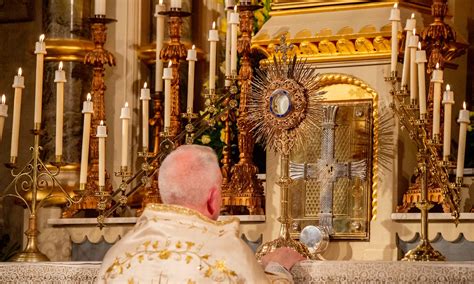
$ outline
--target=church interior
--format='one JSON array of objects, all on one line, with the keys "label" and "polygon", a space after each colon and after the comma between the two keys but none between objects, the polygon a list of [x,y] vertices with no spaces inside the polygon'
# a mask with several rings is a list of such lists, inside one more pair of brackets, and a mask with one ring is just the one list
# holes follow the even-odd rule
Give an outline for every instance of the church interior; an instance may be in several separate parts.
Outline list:
[{"label": "church interior", "polygon": [[289,246],[309,258],[291,270],[295,283],[352,283],[367,282],[474,283],[474,70],[470,67],[474,62],[474,2],[461,0],[337,1],[311,0],[23,0],[4,0],[0,2],[0,95],[0,211],[0,283],[52,283],[56,281],[95,283],[100,262],[109,248],[131,230],[148,204],[161,203],[158,175],[161,161],[178,145],[197,144],[212,147],[217,154],[222,174],[222,205],[219,220],[240,219],[240,234],[258,258],[281,246]]}]

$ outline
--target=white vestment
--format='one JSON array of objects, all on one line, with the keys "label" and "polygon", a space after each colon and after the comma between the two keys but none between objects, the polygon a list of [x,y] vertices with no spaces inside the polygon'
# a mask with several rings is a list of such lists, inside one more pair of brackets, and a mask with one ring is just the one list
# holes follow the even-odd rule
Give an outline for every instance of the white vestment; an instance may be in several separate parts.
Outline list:
[{"label": "white vestment", "polygon": [[[175,205],[155,204],[149,204],[144,211],[134,228],[111,248],[104,258],[99,277],[99,283],[269,283],[268,279],[249,247],[239,238],[239,221],[236,217],[228,221],[215,221],[208,218],[196,211]],[[286,282],[280,276],[276,280]]]}]

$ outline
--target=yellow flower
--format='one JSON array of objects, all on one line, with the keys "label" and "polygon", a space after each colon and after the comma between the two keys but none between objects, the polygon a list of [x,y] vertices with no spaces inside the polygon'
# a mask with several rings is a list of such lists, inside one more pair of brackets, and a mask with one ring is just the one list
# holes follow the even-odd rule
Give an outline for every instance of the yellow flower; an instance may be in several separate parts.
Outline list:
[{"label": "yellow flower", "polygon": [[211,139],[209,135],[203,135],[201,139],[201,142],[206,145],[207,143],[208,145],[211,141]]},{"label": "yellow flower", "polygon": [[224,127],[222,130],[221,128],[220,135],[220,140],[221,142],[225,142],[226,134],[225,136],[225,132],[224,129],[225,131]]}]

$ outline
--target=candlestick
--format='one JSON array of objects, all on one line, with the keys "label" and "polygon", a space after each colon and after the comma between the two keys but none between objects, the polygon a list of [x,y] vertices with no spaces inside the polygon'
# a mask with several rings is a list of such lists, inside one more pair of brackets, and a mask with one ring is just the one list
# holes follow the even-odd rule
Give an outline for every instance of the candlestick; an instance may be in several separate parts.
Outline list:
[{"label": "candlestick", "polygon": [[142,143],[143,149],[147,149],[148,152],[149,134],[149,122],[148,124],[149,116],[149,102],[151,98],[150,95],[150,89],[147,88],[147,83],[145,82],[143,87],[141,90],[141,94],[140,99],[142,102]]},{"label": "candlestick", "polygon": [[89,145],[90,137],[91,117],[93,113],[93,103],[91,100],[91,95],[89,92],[87,95],[87,100],[83,104],[83,108],[82,112],[84,115],[83,127],[82,150],[81,157],[80,180],[80,189],[84,189],[87,182],[88,163],[89,159]]},{"label": "candlestick", "polygon": [[122,156],[121,165],[124,169],[128,166],[128,162],[129,134],[128,136],[129,128],[129,122],[131,118],[130,107],[129,109],[128,102],[127,103],[126,101],[124,106],[121,110],[121,114],[120,118],[122,121],[122,153],[121,158]]},{"label": "candlestick", "polygon": [[21,109],[22,93],[25,87],[24,82],[24,78],[22,75],[22,68],[18,68],[18,75],[14,76],[14,82],[12,86],[14,89],[14,96],[13,117],[12,134],[10,156],[13,157],[17,157],[18,155],[19,132],[20,126]]},{"label": "candlestick", "polygon": [[466,140],[466,136],[467,128],[470,122],[469,116],[469,112],[466,108],[466,102],[463,103],[463,108],[459,113],[458,123],[460,123],[459,137],[458,142],[458,151],[457,162],[456,175],[456,179],[462,179],[463,175],[464,167],[465,154]]},{"label": "candlestick", "polygon": [[233,4],[231,0],[227,0],[225,1],[226,7],[226,16],[227,20],[226,31],[226,35],[225,56],[225,86],[229,88],[231,84],[231,80],[229,80],[229,76],[231,75],[231,63],[230,59],[231,53],[231,29],[230,18],[233,8]]},{"label": "candlestick", "polygon": [[106,1],[104,0],[95,0],[94,5],[94,13],[95,15],[104,16],[105,18],[106,12]]},{"label": "candlestick", "polygon": [[170,5],[171,9],[175,10],[183,8],[182,7],[182,1],[180,0],[171,0],[171,4]]},{"label": "candlestick", "polygon": [[63,69],[63,64],[62,60],[59,64],[58,70],[55,71],[55,77],[54,81],[57,87],[56,94],[56,127],[55,146],[56,150],[55,153],[57,162],[60,162],[62,154],[63,143],[63,125],[64,103],[64,84],[66,81],[66,77],[65,72]]},{"label": "candlestick", "polygon": [[401,87],[406,90],[408,88],[407,83],[407,79],[410,73],[410,55],[409,44],[409,40],[413,34],[413,29],[415,29],[416,25],[415,13],[412,13],[411,18],[407,19],[405,28],[406,34],[405,48],[404,57],[403,70],[402,72]]},{"label": "candlestick", "polygon": [[215,90],[216,71],[217,47],[217,42],[219,41],[218,32],[216,29],[216,22],[214,21],[212,25],[212,29],[210,30],[209,31],[209,36],[208,40],[210,44],[210,57],[209,62],[210,60],[209,71],[209,90]]},{"label": "candlestick", "polygon": [[436,68],[433,72],[431,81],[433,84],[434,89],[433,102],[433,126],[432,130],[433,134],[433,138],[435,141],[438,140],[440,132],[440,124],[441,102],[441,85],[443,82],[443,71],[439,69],[439,63],[437,63]]},{"label": "candlestick", "polygon": [[410,38],[409,42],[410,56],[410,99],[413,105],[414,104],[415,104],[417,97],[417,79],[416,50],[419,39],[419,38],[420,37],[416,36],[416,31],[417,30],[413,29],[413,34]]},{"label": "candlestick", "polygon": [[451,125],[452,109],[452,105],[454,105],[454,93],[450,90],[450,86],[448,83],[446,86],[446,90],[444,93],[442,102],[444,106],[444,114],[443,149],[443,158],[445,161],[449,161],[451,141]]},{"label": "candlestick", "polygon": [[416,63],[418,66],[418,82],[419,96],[420,118],[422,120],[424,119],[427,113],[426,102],[426,96],[425,73],[425,64],[427,61],[426,56],[426,52],[425,50],[421,50],[421,44],[422,43],[418,42],[418,49],[420,49],[416,51]]},{"label": "candlestick", "polygon": [[0,142],[1,140],[2,142],[5,119],[8,115],[8,107],[6,104],[6,98],[4,93],[1,98],[0,111]]},{"label": "candlestick", "polygon": [[163,82],[162,78],[163,66],[163,62],[160,58],[160,53],[163,48],[164,44],[164,34],[165,20],[165,16],[159,13],[166,11],[166,7],[163,3],[163,0],[160,0],[159,3],[155,7],[155,17],[157,18],[156,51],[155,79],[155,91],[159,92],[163,92]]},{"label": "candlestick", "polygon": [[234,11],[235,12],[231,13],[229,24],[230,22],[231,28],[231,67],[231,75],[237,75],[237,41],[238,29],[239,19],[239,15],[237,12],[237,6],[238,5],[234,6]]},{"label": "candlestick", "polygon": [[34,129],[39,130],[41,126],[42,108],[42,98],[43,78],[44,60],[44,56],[47,52],[46,51],[46,46],[44,40],[46,35],[42,34],[39,38],[39,41],[35,43],[36,65],[35,91],[35,96],[34,119]]},{"label": "candlestick", "polygon": [[99,169],[99,182],[98,180],[99,189],[103,188],[105,185],[105,139],[107,135],[106,127],[103,120],[101,120],[100,123],[97,128],[97,133],[96,137],[98,138],[99,142],[99,161],[98,165]]},{"label": "candlestick", "polygon": [[396,70],[397,65],[398,49],[398,28],[400,20],[400,11],[398,8],[398,3],[395,3],[392,9],[391,10],[390,20],[392,24],[391,43],[391,71],[393,74]]},{"label": "candlestick", "polygon": [[194,88],[195,63],[197,60],[197,56],[195,48],[195,44],[191,47],[193,48],[188,50],[187,58],[186,59],[188,62],[188,79],[187,100],[187,112],[192,113],[193,111]]},{"label": "candlestick", "polygon": [[164,122],[164,127],[166,132],[169,128],[170,126],[171,110],[171,80],[173,79],[172,70],[171,65],[172,67],[172,63],[173,62],[169,61],[168,67],[164,69],[163,74],[163,78],[165,81],[165,101]]}]

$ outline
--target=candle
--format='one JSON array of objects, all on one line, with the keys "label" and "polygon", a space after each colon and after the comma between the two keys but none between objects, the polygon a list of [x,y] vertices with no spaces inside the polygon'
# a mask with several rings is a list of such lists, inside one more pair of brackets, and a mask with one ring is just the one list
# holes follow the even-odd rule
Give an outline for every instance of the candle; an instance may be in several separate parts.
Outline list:
[{"label": "candle", "polygon": [[6,104],[6,98],[4,93],[1,98],[0,111],[0,142],[1,140],[2,142],[5,119],[8,115],[8,107]]},{"label": "candle", "polygon": [[230,60],[231,50],[231,33],[230,16],[233,9],[233,6],[230,0],[225,0],[227,12],[226,10],[226,14],[227,20],[226,31],[226,35],[225,56],[225,74],[226,78],[225,82],[225,86],[228,87],[231,85],[231,80],[227,79],[231,74],[231,64]]},{"label": "candle", "polygon": [[55,148],[56,148],[55,153],[56,157],[62,156],[62,152],[63,144],[62,146],[63,132],[63,125],[64,103],[64,84],[66,81],[65,71],[63,69],[63,62],[60,62],[59,65],[58,70],[55,71],[55,77],[54,81],[57,85],[56,94],[56,125]]},{"label": "candle", "polygon": [[454,103],[454,95],[453,91],[450,90],[450,86],[448,83],[446,86],[446,90],[443,95],[443,100],[442,102],[444,106],[444,114],[443,149],[443,156],[445,161],[449,161],[451,141],[451,122],[452,110],[452,106]]},{"label": "candle", "polygon": [[216,54],[217,48],[217,43],[219,40],[218,36],[218,32],[216,29],[216,22],[214,21],[212,25],[212,29],[210,30],[209,31],[209,36],[208,40],[210,43],[210,52],[209,79],[209,89],[211,93],[212,91],[210,90],[215,90],[216,70],[216,64],[217,52]]},{"label": "candle", "polygon": [[122,121],[122,153],[121,158],[122,156],[121,165],[125,169],[128,165],[128,161],[129,135],[128,136],[129,130],[129,122],[131,118],[130,107],[129,109],[128,102],[127,103],[126,101],[124,106],[121,110],[121,114],[120,118]]},{"label": "candle", "polygon": [[469,112],[466,108],[466,102],[463,103],[463,108],[459,113],[458,123],[460,123],[459,137],[458,142],[458,154],[457,159],[456,178],[458,179],[463,177],[464,166],[465,152],[466,142],[466,138],[467,126],[469,125],[470,121],[469,116]]},{"label": "candle", "polygon": [[106,127],[103,120],[101,120],[99,125],[97,127],[97,133],[96,137],[98,138],[99,146],[99,161],[98,165],[99,171],[99,182],[98,180],[99,189],[105,186],[105,139],[107,135]]},{"label": "candle", "polygon": [[18,68],[18,75],[14,76],[14,82],[12,86],[14,89],[14,97],[13,116],[12,137],[11,141],[11,145],[10,156],[13,157],[17,157],[18,155],[19,132],[20,126],[21,109],[22,93],[25,87],[24,82],[24,78],[22,75],[22,68]]},{"label": "candle", "polygon": [[37,41],[35,46],[36,62],[36,67],[35,90],[35,94],[34,117],[34,129],[39,129],[41,125],[42,109],[42,97],[43,79],[44,57],[46,53],[46,46],[44,41],[45,37],[43,33],[39,38],[38,43]]},{"label": "candle", "polygon": [[193,48],[188,50],[187,58],[186,59],[188,62],[188,79],[187,100],[187,112],[192,114],[193,110],[194,88],[195,63],[197,60],[197,56],[195,48],[195,44],[191,47]]},{"label": "candle", "polygon": [[425,64],[427,61],[426,56],[426,52],[425,50],[421,50],[421,42],[418,42],[418,49],[416,52],[416,58],[415,60],[418,66],[417,68],[418,70],[418,79],[419,99],[420,115],[420,119],[424,119],[427,113],[426,102],[426,96],[425,73]]},{"label": "candle", "polygon": [[165,100],[164,121],[164,125],[165,131],[168,131],[170,126],[171,105],[171,80],[173,79],[172,70],[171,65],[172,67],[172,63],[173,62],[169,61],[168,68],[164,68],[163,74],[163,78],[165,81]]},{"label": "candle", "polygon": [[231,53],[230,58],[231,56],[231,62],[230,66],[231,70],[231,75],[237,75],[237,37],[238,29],[237,25],[239,24],[239,15],[237,12],[237,6],[234,6],[234,12],[230,14],[230,19],[229,23],[231,24]]},{"label": "candle", "polygon": [[106,1],[104,0],[95,0],[94,10],[94,14],[97,15],[105,16],[106,12]]},{"label": "candle", "polygon": [[[82,113],[84,114],[83,129],[82,150],[81,157],[80,180],[80,184],[85,185],[87,182],[88,162],[90,134],[91,121],[91,117],[93,112],[93,103],[91,100],[91,96],[89,92],[87,95],[87,100],[83,104],[83,108]],[[81,189],[85,188],[81,185]]]},{"label": "candle", "polygon": [[413,34],[413,29],[415,29],[416,25],[415,13],[412,13],[411,18],[407,19],[405,28],[406,34],[405,46],[404,59],[402,75],[401,83],[401,87],[406,90],[408,88],[407,83],[407,79],[409,75],[410,65],[410,55],[409,44],[409,40]]},{"label": "candle", "polygon": [[171,0],[171,4],[170,5],[171,9],[181,9],[182,7],[182,1],[180,0]]},{"label": "candle", "polygon": [[392,73],[396,71],[398,52],[398,28],[400,20],[400,11],[398,8],[398,3],[397,4],[396,2],[391,10],[390,20],[392,24],[391,43],[391,71]]},{"label": "candle", "polygon": [[417,79],[416,50],[419,39],[416,35],[416,31],[417,30],[413,29],[413,34],[410,38],[409,42],[410,56],[410,99],[412,104],[415,104],[415,102],[417,98]]},{"label": "candle", "polygon": [[141,90],[141,94],[140,99],[142,102],[142,144],[144,151],[148,151],[149,135],[149,102],[151,98],[150,95],[150,89],[147,88],[147,83],[145,82],[143,87]]},{"label": "candle", "polygon": [[432,127],[433,139],[434,139],[439,136],[440,132],[440,123],[441,101],[441,85],[443,82],[443,71],[439,69],[439,63],[437,63],[436,68],[433,72],[431,82],[432,82],[434,87],[433,104],[433,129]]},{"label": "candle", "polygon": [[160,0],[156,7],[155,6],[156,11],[155,15],[157,19],[156,52],[155,78],[155,91],[159,92],[163,92],[163,83],[162,76],[163,66],[163,62],[160,58],[160,54],[162,49],[164,45],[165,19],[165,15],[161,15],[160,12],[165,12],[167,7],[163,4],[163,0]]}]

